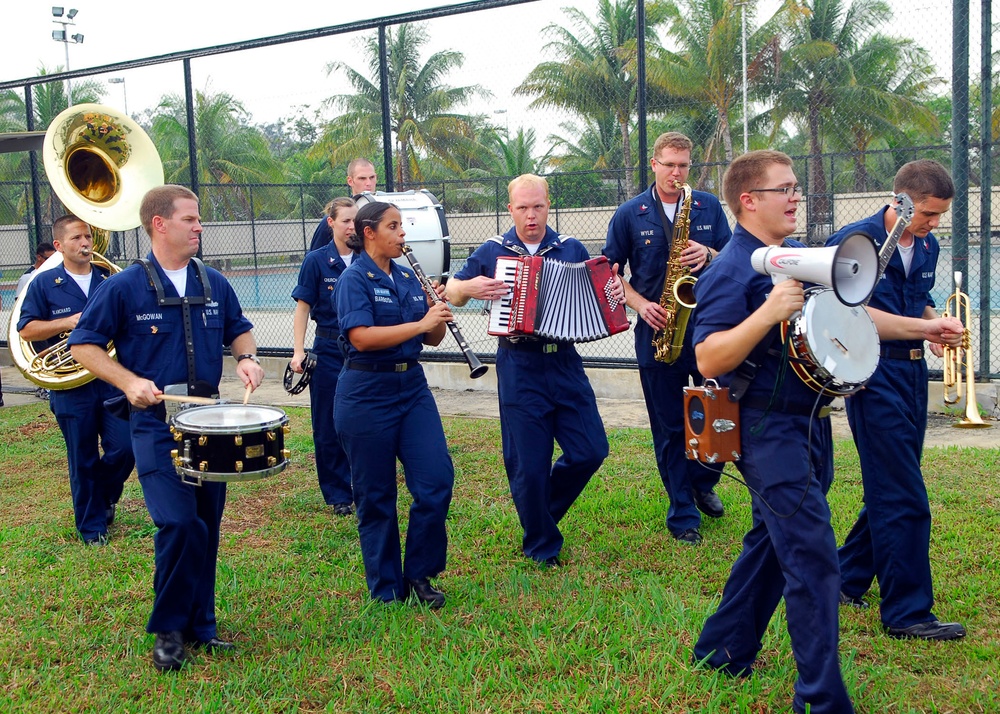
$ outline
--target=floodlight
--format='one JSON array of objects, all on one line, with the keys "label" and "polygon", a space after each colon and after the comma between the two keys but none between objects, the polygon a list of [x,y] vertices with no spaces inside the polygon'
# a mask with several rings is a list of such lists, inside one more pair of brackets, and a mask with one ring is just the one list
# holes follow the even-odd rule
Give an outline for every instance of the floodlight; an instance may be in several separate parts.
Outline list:
[{"label": "floodlight", "polygon": [[57,41],[61,41],[66,42],[66,34],[65,30],[60,30],[58,31],[52,31],[52,39]]},{"label": "floodlight", "polygon": [[64,7],[60,6],[52,6],[52,15],[55,17],[62,17],[64,12]]},{"label": "floodlight", "polygon": [[79,33],[72,35],[72,39],[77,43],[83,43],[84,39],[84,35]]},{"label": "floodlight", "polygon": [[77,15],[78,11],[78,10],[74,8],[75,9],[70,9],[67,14],[67,19],[71,20]]}]

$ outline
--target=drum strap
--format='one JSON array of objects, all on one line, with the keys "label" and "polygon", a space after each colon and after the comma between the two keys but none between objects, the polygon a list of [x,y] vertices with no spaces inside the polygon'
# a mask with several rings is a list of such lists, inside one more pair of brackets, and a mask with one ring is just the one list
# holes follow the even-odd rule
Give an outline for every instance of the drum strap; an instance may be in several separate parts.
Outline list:
[{"label": "drum strap", "polygon": [[758,370],[764,358],[769,352],[773,343],[778,339],[780,332],[780,327],[776,324],[763,340],[755,346],[747,357],[736,369],[729,386],[729,401],[739,401],[755,378]]},{"label": "drum strap", "polygon": [[192,256],[191,260],[195,266],[198,278],[203,288],[203,296],[166,297],[164,287],[158,273],[150,260],[146,258],[137,259],[134,263],[140,263],[145,270],[150,281],[156,292],[158,304],[162,306],[173,306],[180,305],[182,310],[182,318],[185,340],[187,367],[187,386],[189,395],[194,395],[201,391],[201,386],[197,385],[194,346],[193,327],[191,319],[191,305],[202,305],[212,302],[211,289],[206,269],[202,261]]}]

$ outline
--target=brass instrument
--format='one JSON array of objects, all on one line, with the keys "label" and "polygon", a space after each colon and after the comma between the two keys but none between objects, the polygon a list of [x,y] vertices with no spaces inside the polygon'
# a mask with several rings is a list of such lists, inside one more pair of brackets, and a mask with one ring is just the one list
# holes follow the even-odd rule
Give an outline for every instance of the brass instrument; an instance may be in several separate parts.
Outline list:
[{"label": "brass instrument", "polygon": [[[947,299],[943,316],[948,317],[956,317],[961,320],[964,326],[962,341],[959,347],[944,346],[943,360],[944,404],[955,404],[965,397],[965,416],[952,425],[956,428],[988,428],[993,425],[984,422],[980,414],[975,393],[975,373],[971,345],[971,308],[969,296],[961,291],[962,273],[957,270],[954,275],[956,285],[955,292]],[[965,372],[965,385],[961,384]]]},{"label": "brass instrument", "polygon": [[[163,170],[157,150],[145,132],[131,119],[113,109],[98,104],[80,104],[63,111],[53,121],[43,139],[43,164],[52,189],[69,212],[91,225],[93,240],[92,263],[115,273],[121,269],[102,255],[107,249],[111,231],[132,229],[139,224],[139,206],[147,190],[163,184]],[[15,366],[32,382],[46,389],[69,389],[85,384],[95,377],[73,359],[66,345],[65,336],[56,344],[37,352],[32,343],[22,339],[17,331],[23,301],[27,291],[27,286],[15,302],[8,327],[8,344]],[[43,273],[62,264],[62,254],[57,252],[32,273],[29,283]],[[108,354],[115,357],[113,344],[108,344]]]},{"label": "brass instrument", "polygon": [[671,365],[680,357],[687,325],[691,313],[696,306],[693,289],[697,279],[690,274],[690,268],[681,263],[681,255],[688,245],[690,230],[690,215],[692,200],[692,189],[688,184],[675,182],[675,187],[681,189],[681,203],[674,220],[669,259],[667,263],[664,287],[659,304],[668,313],[665,327],[655,332],[652,342],[655,352],[655,360]]}]

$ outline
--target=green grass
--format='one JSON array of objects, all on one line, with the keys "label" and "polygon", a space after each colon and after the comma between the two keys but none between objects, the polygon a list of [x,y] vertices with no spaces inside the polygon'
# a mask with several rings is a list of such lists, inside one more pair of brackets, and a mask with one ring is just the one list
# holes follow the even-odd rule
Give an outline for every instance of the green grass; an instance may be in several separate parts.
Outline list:
[{"label": "green grass", "polygon": [[[746,490],[727,479],[719,486],[727,517],[704,524],[705,544],[696,549],[671,540],[663,525],[667,502],[653,465],[648,431],[613,430],[610,457],[563,523],[565,568],[543,572],[519,555],[520,532],[499,455],[499,425],[493,420],[448,419],[445,425],[456,468],[456,490],[449,521],[449,566],[437,582],[449,597],[442,611],[368,603],[354,520],[331,516],[314,481],[307,411],[291,408],[293,466],[273,479],[230,485],[218,570],[217,607],[221,635],[239,643],[239,656],[197,656],[181,674],[159,675],[148,661],[153,638],[143,631],[152,601],[152,527],[135,477],[127,484],[108,548],[85,548],[75,537],[61,434],[44,405],[31,405],[0,410],[0,712],[551,712],[789,712],[795,669],[781,608],[764,639],[763,664],[751,680],[735,680],[692,667],[689,656],[704,619],[713,611],[751,515]],[[899,642],[881,634],[877,609],[841,611],[843,672],[858,712],[984,712],[998,709],[1000,502],[1000,450],[929,449],[924,458],[935,521],[931,548],[939,617],[964,622],[971,633],[963,642]],[[852,443],[837,444],[838,479],[830,496],[838,538],[842,540],[861,504],[860,476]],[[409,499],[401,487],[402,527]]]}]

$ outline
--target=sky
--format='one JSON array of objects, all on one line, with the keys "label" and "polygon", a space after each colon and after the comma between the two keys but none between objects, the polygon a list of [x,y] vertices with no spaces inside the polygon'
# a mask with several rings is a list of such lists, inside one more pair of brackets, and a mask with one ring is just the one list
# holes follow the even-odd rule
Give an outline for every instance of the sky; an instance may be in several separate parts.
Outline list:
[{"label": "sky", "polygon": [[[448,0],[380,0],[375,3],[347,3],[342,0],[288,0],[256,6],[246,2],[244,12],[233,12],[239,4],[221,0],[172,0],[168,3],[109,3],[103,0],[82,0],[64,5],[79,10],[68,34],[83,33],[84,43],[68,45],[70,68],[77,69],[303,30],[457,4]],[[464,67],[447,78],[451,85],[479,84],[489,93],[466,107],[466,111],[493,114],[497,124],[515,130],[521,123],[539,122],[538,112],[528,112],[527,100],[510,95],[512,90],[536,64],[545,59],[543,27],[565,20],[561,7],[571,4],[592,15],[597,1],[541,0],[531,3],[438,19],[429,24],[431,39],[425,51],[452,49],[465,53]],[[243,102],[255,123],[271,122],[299,111],[313,112],[331,95],[350,91],[341,74],[327,75],[327,62],[342,62],[367,74],[359,44],[360,33],[336,36],[191,61],[195,90],[227,91]],[[11,80],[34,76],[42,65],[52,71],[65,64],[67,46],[50,38],[61,26],[53,23],[50,0],[6,0],[5,20],[0,27],[0,80]],[[941,76],[950,79],[951,3],[934,0],[889,0],[894,10],[881,29],[896,35],[904,33],[932,52]],[[107,88],[103,103],[127,109],[134,115],[157,104],[162,94],[183,93],[183,70],[180,62],[94,77]],[[980,2],[971,0],[971,73],[978,72]],[[541,123],[553,131],[569,117],[555,112]],[[778,0],[761,0],[761,13],[776,6]],[[116,84],[106,84],[112,77],[126,80]]]}]

